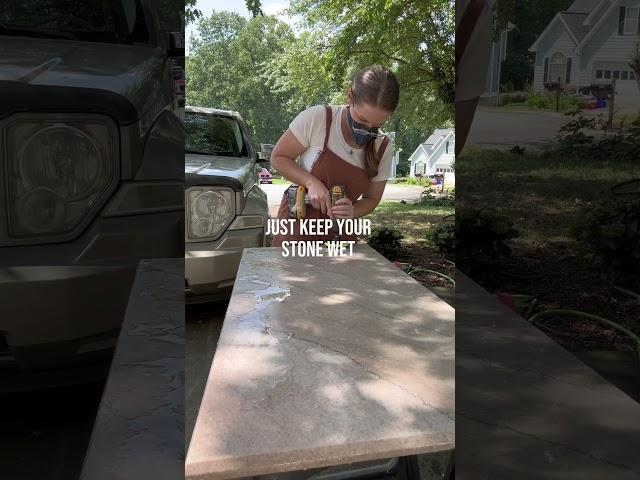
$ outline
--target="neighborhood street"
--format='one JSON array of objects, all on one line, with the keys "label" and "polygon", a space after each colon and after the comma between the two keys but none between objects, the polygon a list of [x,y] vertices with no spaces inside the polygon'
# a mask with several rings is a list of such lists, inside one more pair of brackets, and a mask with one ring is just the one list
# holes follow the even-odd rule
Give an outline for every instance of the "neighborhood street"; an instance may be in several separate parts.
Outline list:
[{"label": "neighborhood street", "polygon": [[547,145],[553,140],[561,127],[572,119],[564,114],[544,111],[517,111],[486,107],[479,107],[476,112],[469,134],[466,146],[478,146],[491,149],[509,150],[517,145],[532,150],[538,150]]},{"label": "neighborhood street", "polygon": [[195,424],[199,406],[204,390],[220,333],[229,300],[217,302],[185,306],[185,373],[185,449],[187,449],[193,428]]}]

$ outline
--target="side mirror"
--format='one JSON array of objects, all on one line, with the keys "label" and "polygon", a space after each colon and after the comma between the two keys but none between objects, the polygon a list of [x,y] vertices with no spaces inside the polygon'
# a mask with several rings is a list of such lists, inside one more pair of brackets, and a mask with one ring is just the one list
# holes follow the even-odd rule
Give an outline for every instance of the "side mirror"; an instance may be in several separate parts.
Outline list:
[{"label": "side mirror", "polygon": [[185,57],[185,41],[183,32],[170,32],[166,34],[167,36],[167,55],[170,57]]}]

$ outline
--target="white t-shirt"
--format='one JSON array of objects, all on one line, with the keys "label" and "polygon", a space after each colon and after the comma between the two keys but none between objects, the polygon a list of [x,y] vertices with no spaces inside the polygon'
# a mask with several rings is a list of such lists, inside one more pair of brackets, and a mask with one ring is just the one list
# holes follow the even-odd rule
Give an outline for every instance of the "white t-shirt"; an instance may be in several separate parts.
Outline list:
[{"label": "white t-shirt", "polygon": [[[324,105],[317,105],[309,108],[300,113],[290,124],[289,128],[298,141],[308,149],[299,157],[300,166],[309,172],[323,149],[326,131],[326,114]],[[333,118],[327,146],[332,151],[347,162],[365,170],[364,153],[364,148],[355,148],[349,145],[343,135],[341,125],[341,116],[347,107],[343,105],[331,105]],[[393,157],[393,142],[390,137],[388,144],[379,165],[378,174],[370,181],[384,181],[389,178],[391,165]],[[375,142],[378,150],[385,137],[378,137]]]}]

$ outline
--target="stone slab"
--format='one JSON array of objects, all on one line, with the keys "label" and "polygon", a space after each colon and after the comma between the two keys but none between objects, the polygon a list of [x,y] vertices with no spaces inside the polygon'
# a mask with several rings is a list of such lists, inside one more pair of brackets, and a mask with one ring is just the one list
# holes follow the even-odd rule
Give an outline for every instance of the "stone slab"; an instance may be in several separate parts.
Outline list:
[{"label": "stone slab", "polygon": [[456,398],[457,402],[456,419],[457,447],[456,452],[456,473],[459,480],[545,479],[554,480],[640,479],[640,405],[524,319],[513,313],[469,278],[457,271],[456,278]]},{"label": "stone slab", "polygon": [[245,249],[187,454],[186,475],[189,479],[231,478],[299,470],[454,448],[454,309],[366,245],[357,245],[352,257],[283,258],[280,248]]},{"label": "stone slab", "polygon": [[126,313],[81,474],[81,480],[126,480],[137,479],[174,480],[184,479],[184,259],[154,259],[141,261],[138,267]]}]

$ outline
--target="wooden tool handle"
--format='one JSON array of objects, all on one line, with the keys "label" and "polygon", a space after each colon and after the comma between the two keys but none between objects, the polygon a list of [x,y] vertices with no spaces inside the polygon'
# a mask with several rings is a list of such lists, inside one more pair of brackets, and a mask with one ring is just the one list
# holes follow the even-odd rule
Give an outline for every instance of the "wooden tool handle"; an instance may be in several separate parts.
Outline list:
[{"label": "wooden tool handle", "polygon": [[306,205],[305,200],[306,188],[303,186],[299,186],[296,193],[296,215],[297,219],[305,218],[306,214]]}]

